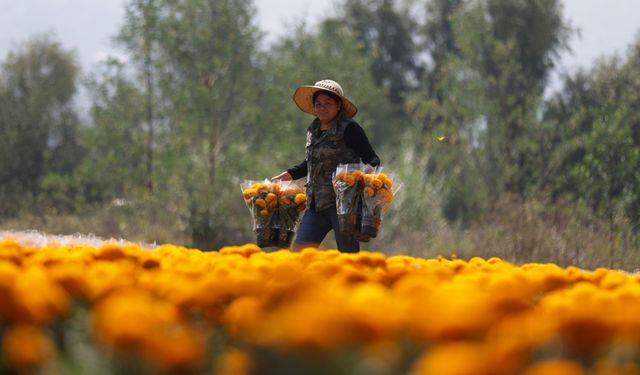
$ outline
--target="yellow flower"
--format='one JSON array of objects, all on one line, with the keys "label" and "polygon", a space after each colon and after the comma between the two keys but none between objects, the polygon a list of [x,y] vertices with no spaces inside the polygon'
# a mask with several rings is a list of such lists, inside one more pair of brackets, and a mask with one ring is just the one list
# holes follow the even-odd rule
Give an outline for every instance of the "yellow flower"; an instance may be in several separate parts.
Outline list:
[{"label": "yellow flower", "polygon": [[200,368],[205,356],[205,340],[199,332],[189,328],[183,324],[172,324],[167,327],[162,327],[151,332],[148,342],[143,349],[143,355],[151,364],[176,374],[182,373],[193,374]]},{"label": "yellow flower", "polygon": [[375,194],[374,190],[370,187],[368,187],[368,186],[364,188],[364,192],[370,197],[373,197]]},{"label": "yellow flower", "polygon": [[215,375],[250,375],[253,371],[253,364],[251,358],[247,352],[236,349],[228,349],[220,355],[216,368]]},{"label": "yellow flower", "polygon": [[265,199],[268,203],[276,200],[277,199],[277,195],[273,193],[268,193]]},{"label": "yellow flower", "polygon": [[85,265],[78,262],[67,262],[60,264],[56,264],[49,268],[49,273],[54,280],[72,296],[83,297],[87,292],[87,286],[85,278]]},{"label": "yellow flower", "polygon": [[290,200],[287,196],[284,196],[280,198],[280,202],[282,205],[286,205],[290,204],[291,201]]},{"label": "yellow flower", "polygon": [[572,361],[563,359],[551,359],[535,363],[527,368],[522,375],[586,375],[587,373],[580,365]]},{"label": "yellow flower", "polygon": [[243,195],[245,199],[248,199],[256,195],[257,195],[257,190],[253,188],[248,188],[243,191]]},{"label": "yellow flower", "polygon": [[453,343],[441,344],[436,346],[431,350],[423,355],[416,363],[411,374],[416,375],[488,375],[492,373],[487,365],[486,356],[486,350],[480,344],[471,342],[451,342]]},{"label": "yellow flower", "polygon": [[93,320],[96,333],[101,342],[108,347],[119,352],[136,354],[148,359],[151,364],[172,370],[189,369],[197,368],[204,357],[204,342],[199,334],[182,323],[180,314],[176,306],[141,290],[131,289],[114,294],[100,302],[93,308]]},{"label": "yellow flower", "polygon": [[306,195],[303,193],[299,193],[298,195],[297,193],[294,199],[294,202],[299,205],[306,203]]},{"label": "yellow flower", "polygon": [[32,373],[39,373],[37,370],[52,360],[55,354],[53,342],[36,327],[31,325],[18,324],[9,327],[4,336],[2,342],[3,353],[11,367],[21,373],[29,374]]},{"label": "yellow flower", "polygon": [[257,297],[246,296],[235,299],[227,308],[223,315],[222,320],[225,325],[230,336],[237,338],[244,334],[245,335],[256,329],[259,323],[264,317],[262,304]]},{"label": "yellow flower", "polygon": [[126,256],[124,249],[118,244],[114,242],[108,242],[99,247],[94,254],[94,258],[100,260],[108,260],[110,261],[122,258]]},{"label": "yellow flower", "polygon": [[272,183],[270,187],[270,190],[274,192],[275,194],[279,194],[281,192],[281,188],[280,184],[276,183]]},{"label": "yellow flower", "polygon": [[262,209],[264,210],[260,210],[260,214],[264,216],[268,216],[269,215],[269,211],[266,209]]},{"label": "yellow flower", "polygon": [[259,198],[255,200],[255,202],[258,206],[262,208],[266,208],[267,204],[267,202],[263,199]]},{"label": "yellow flower", "polygon": [[354,186],[356,181],[354,177],[351,175],[347,175],[344,179],[345,183],[350,186]]},{"label": "yellow flower", "polygon": [[13,295],[15,296],[17,306],[23,313],[18,319],[35,323],[47,323],[56,318],[60,317],[67,312],[70,303],[68,294],[47,274],[43,268],[37,267],[32,267],[23,271],[13,287]]},{"label": "yellow flower", "polygon": [[256,190],[257,193],[264,192],[262,191],[266,191],[269,189],[267,185],[265,184],[259,183],[252,185],[252,188]]}]

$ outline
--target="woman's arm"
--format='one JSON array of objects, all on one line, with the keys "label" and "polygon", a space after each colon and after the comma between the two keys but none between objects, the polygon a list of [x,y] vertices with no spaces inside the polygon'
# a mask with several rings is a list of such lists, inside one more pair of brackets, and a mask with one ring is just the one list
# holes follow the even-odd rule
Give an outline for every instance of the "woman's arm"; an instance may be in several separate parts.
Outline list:
[{"label": "woman's arm", "polygon": [[378,166],[381,162],[378,156],[373,149],[362,127],[358,123],[352,122],[345,127],[344,139],[347,146],[353,149],[356,153],[363,161],[363,162],[372,166]]},{"label": "woman's arm", "polygon": [[285,181],[294,180],[307,176],[307,164],[306,159],[299,164],[283,172],[278,175],[271,178],[272,181],[279,180]]},{"label": "woman's arm", "polygon": [[306,177],[308,172],[307,162],[308,161],[304,160],[302,162],[295,166],[287,170],[287,172],[291,175],[294,180],[301,178]]}]

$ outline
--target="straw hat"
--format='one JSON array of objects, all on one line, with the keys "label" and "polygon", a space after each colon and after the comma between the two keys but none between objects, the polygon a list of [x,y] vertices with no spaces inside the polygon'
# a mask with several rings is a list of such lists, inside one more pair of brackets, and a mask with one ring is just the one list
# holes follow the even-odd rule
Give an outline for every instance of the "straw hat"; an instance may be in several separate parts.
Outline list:
[{"label": "straw hat", "polygon": [[348,117],[352,117],[357,113],[358,109],[349,99],[345,97],[342,87],[336,82],[332,80],[321,80],[312,85],[304,85],[297,88],[293,95],[293,99],[297,106],[304,112],[315,115],[314,109],[313,96],[317,91],[328,91],[340,97],[342,101],[342,107]]}]

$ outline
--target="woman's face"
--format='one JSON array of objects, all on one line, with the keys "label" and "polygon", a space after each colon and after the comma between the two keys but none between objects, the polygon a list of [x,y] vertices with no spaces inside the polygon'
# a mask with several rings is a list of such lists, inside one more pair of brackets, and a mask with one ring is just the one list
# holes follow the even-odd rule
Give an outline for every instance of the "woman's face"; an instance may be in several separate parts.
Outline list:
[{"label": "woman's face", "polygon": [[340,103],[332,98],[324,94],[318,94],[315,100],[314,105],[314,110],[315,114],[323,124],[329,124],[334,120],[338,113],[340,109]]}]

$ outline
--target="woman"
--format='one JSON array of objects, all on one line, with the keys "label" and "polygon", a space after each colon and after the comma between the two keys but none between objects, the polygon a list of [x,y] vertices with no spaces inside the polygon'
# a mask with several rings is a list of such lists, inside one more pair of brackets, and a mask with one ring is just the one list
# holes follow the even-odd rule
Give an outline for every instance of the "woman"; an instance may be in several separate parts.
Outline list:
[{"label": "woman", "polygon": [[297,88],[292,99],[302,111],[315,116],[307,131],[306,152],[304,161],[271,179],[285,181],[306,177],[307,208],[300,224],[292,250],[298,251],[306,247],[318,247],[329,231],[333,229],[338,249],[344,252],[358,252],[360,248],[359,241],[340,232],[336,208],[335,195],[332,184],[332,175],[339,164],[363,162],[378,167],[380,161],[362,128],[352,117],[356,114],[357,108],[344,94],[340,85],[333,80],[321,80],[312,85],[304,85]]}]

